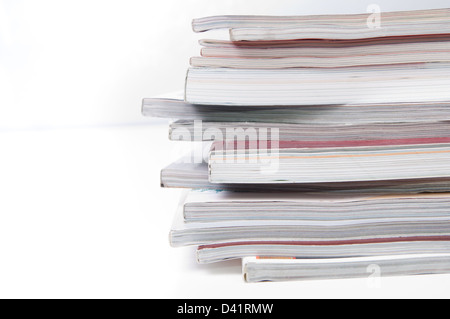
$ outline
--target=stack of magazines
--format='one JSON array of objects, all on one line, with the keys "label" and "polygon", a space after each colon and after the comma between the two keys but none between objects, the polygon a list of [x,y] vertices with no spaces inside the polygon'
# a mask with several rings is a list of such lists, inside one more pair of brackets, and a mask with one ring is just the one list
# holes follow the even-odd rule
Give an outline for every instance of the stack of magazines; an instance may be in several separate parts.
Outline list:
[{"label": "stack of magazines", "polygon": [[197,245],[197,260],[202,264],[240,258],[243,262],[243,275],[247,282],[310,279],[362,277],[376,272],[381,276],[450,273],[450,9],[380,13],[375,21],[372,14],[303,16],[215,16],[193,20],[193,31],[200,32],[217,29],[229,29],[230,41],[207,39],[201,40],[201,56],[191,58],[183,95],[164,98],[147,98],[143,100],[142,115],[172,119],[169,129],[170,140],[201,141],[203,148],[164,168],[161,173],[161,186],[187,189],[180,203],[170,234],[170,244],[175,247]]}]

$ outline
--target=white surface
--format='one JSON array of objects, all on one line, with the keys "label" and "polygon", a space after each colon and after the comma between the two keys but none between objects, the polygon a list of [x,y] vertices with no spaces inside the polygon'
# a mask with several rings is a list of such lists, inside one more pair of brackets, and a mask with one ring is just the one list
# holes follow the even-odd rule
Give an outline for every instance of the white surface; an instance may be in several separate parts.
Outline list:
[{"label": "white surface", "polygon": [[[189,56],[198,53],[196,40],[202,36],[192,34],[189,23],[192,18],[213,14],[244,13],[286,14],[346,12],[365,12],[366,3],[354,0],[343,3],[334,1],[220,1],[216,0],[170,1],[0,0],[0,298],[172,298],[220,298],[379,297],[449,297],[450,275],[382,279],[379,287],[374,288],[369,279],[253,284],[243,283],[240,262],[197,266],[192,248],[170,248],[168,242],[168,233],[180,191],[159,188],[159,171],[187,147],[167,140],[167,125],[149,127],[142,124],[153,122],[140,116],[141,98],[177,90],[182,87]],[[433,8],[447,5],[448,1],[387,1],[378,1],[383,10]]]}]

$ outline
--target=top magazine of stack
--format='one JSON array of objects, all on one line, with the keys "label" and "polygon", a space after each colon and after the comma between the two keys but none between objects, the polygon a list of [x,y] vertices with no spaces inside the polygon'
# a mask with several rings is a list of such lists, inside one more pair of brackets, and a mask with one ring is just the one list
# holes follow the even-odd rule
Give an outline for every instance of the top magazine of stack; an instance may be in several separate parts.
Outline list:
[{"label": "top magazine of stack", "polygon": [[369,24],[370,14],[303,16],[217,16],[193,20],[193,29],[197,32],[225,28],[230,30],[230,41],[201,39],[201,56],[191,58],[191,67],[187,73],[184,99],[186,103],[204,105],[276,106],[317,105],[361,105],[391,103],[435,103],[450,100],[450,9],[411,11],[381,13],[379,24],[374,27]]},{"label": "top magazine of stack", "polygon": [[231,41],[264,41],[310,39],[318,39],[322,38],[335,40],[364,39],[383,37],[442,34],[450,33],[450,27],[447,22],[450,15],[450,8],[441,9],[385,12],[382,16],[384,28],[367,28],[367,22],[372,14],[349,14],[294,16],[273,16],[231,15],[207,17],[194,20],[192,24],[194,32],[201,32],[216,29],[229,29]]}]

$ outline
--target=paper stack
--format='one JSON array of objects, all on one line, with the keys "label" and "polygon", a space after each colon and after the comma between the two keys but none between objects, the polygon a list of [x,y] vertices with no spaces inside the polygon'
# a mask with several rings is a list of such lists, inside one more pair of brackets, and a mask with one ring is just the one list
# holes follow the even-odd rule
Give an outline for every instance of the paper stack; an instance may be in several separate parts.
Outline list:
[{"label": "paper stack", "polygon": [[371,15],[274,16],[217,16],[193,20],[194,32],[203,32],[214,29],[229,29],[230,41],[201,39],[201,56],[192,58],[187,74],[184,98],[147,98],[143,100],[143,115],[173,119],[168,132],[171,140],[202,141],[207,149],[207,156],[191,154],[161,171],[161,186],[191,189],[182,200],[170,233],[171,246],[198,245],[197,258],[200,264],[242,258],[244,278],[249,282],[301,279],[342,278],[369,276],[375,267],[380,276],[450,272],[450,98],[450,9],[434,10],[382,13],[376,26],[370,23]]}]

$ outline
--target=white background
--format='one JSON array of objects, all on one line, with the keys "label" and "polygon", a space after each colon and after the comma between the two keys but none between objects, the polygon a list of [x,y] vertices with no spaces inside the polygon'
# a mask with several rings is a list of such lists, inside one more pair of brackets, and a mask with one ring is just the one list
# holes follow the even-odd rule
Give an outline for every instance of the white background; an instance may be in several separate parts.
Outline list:
[{"label": "white background", "polygon": [[[51,0],[0,0],[0,298],[271,298],[360,297],[364,298],[417,297],[449,297],[450,275],[385,278],[375,288],[368,279],[251,284],[243,283],[239,261],[208,265],[196,265],[194,248],[171,248],[168,243],[168,234],[180,191],[159,188],[159,170],[174,160],[186,146],[167,141],[167,120],[143,118],[140,113],[141,99],[182,89],[189,58],[199,53],[198,39],[217,35],[194,34],[191,30],[191,19],[199,17],[220,14],[291,14],[364,13],[371,1],[290,1],[286,0],[266,1],[183,0],[177,1]],[[447,7],[450,1],[390,1],[376,1],[383,11]]]}]

